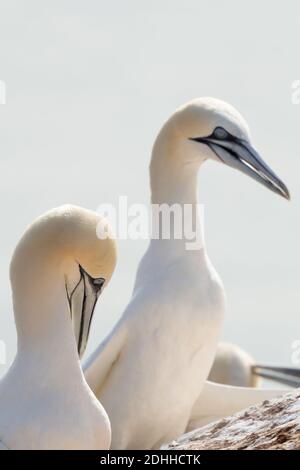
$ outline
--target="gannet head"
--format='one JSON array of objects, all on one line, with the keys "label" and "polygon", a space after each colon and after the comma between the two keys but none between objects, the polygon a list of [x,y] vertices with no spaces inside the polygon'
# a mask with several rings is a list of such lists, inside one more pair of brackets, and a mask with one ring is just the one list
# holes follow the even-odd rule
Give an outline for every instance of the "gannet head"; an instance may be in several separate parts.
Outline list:
[{"label": "gannet head", "polygon": [[33,331],[42,320],[40,317],[51,314],[54,309],[60,308],[63,314],[68,310],[73,325],[78,353],[81,358],[85,350],[89,334],[91,322],[98,297],[111,278],[116,262],[116,246],[113,238],[99,239],[97,235],[99,229],[99,225],[103,226],[101,233],[111,233],[107,223],[99,214],[74,206],[66,205],[52,210],[40,217],[28,228],[15,249],[10,268],[10,272],[13,294],[15,316],[22,317],[31,317],[21,321],[22,328],[28,327]]},{"label": "gannet head", "polygon": [[287,199],[291,198],[285,185],[268,166],[262,159],[251,143],[249,128],[243,117],[230,105],[220,100],[212,98],[201,98],[192,101],[177,110],[170,120],[166,123],[166,127],[171,131],[177,143],[185,147],[184,152],[188,162],[201,161],[208,159],[216,160],[241,171],[273,191]]}]

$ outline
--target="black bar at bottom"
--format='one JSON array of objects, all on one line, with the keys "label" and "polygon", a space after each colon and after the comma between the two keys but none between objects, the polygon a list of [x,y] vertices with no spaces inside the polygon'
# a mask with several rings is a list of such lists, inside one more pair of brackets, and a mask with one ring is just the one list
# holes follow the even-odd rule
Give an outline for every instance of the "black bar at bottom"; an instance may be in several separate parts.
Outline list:
[{"label": "black bar at bottom", "polygon": [[164,450],[162,451],[4,451],[0,453],[0,464],[7,462],[11,462],[31,464],[37,463],[50,465],[55,463],[64,464],[78,464],[83,466],[88,465],[98,466],[101,465],[120,466],[124,468],[136,468],[141,466],[154,465],[196,465],[207,466],[216,464],[220,464],[224,465],[233,463],[242,464],[246,463],[251,465],[257,463],[261,464],[266,463],[286,464],[290,461],[295,462],[295,451],[189,451]]}]

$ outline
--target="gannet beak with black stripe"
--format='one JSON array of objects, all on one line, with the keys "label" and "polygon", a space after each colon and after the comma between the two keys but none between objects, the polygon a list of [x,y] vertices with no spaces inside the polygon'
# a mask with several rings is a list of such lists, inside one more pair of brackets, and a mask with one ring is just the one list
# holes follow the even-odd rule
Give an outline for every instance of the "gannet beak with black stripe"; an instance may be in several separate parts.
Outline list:
[{"label": "gannet beak with black stripe", "polygon": [[[288,200],[289,194],[285,185],[263,161],[253,147],[247,123],[233,107],[222,101],[211,98],[200,98],[188,103],[180,108],[165,122],[154,143],[150,167],[151,200],[153,211],[167,206],[181,208],[183,214],[186,203],[192,208],[191,215],[198,240],[202,238],[201,248],[194,250],[186,250],[187,239],[178,237],[152,239],[147,251],[139,264],[132,298],[120,320],[111,333],[90,357],[84,368],[87,381],[107,411],[112,425],[112,449],[155,449],[183,434],[195,415],[205,412],[205,401],[210,396],[207,379],[215,356],[225,309],[225,292],[221,281],[208,257],[202,236],[201,217],[197,209],[198,170],[206,160],[214,160],[240,170]],[[277,392],[245,388],[244,398],[236,401],[235,387],[228,387],[231,392],[231,407],[225,406],[220,394],[225,386],[214,384],[213,400],[218,394],[217,413],[227,412],[251,401],[257,401]],[[214,404],[211,400],[207,407],[212,413]],[[174,227],[174,219],[170,218],[170,225]]]},{"label": "gannet beak with black stripe", "polygon": [[250,143],[247,136],[239,137],[229,132],[224,127],[216,126],[210,136],[202,137],[191,137],[190,140],[207,145],[223,163],[231,167],[239,170],[265,186],[272,191],[289,200],[290,196],[288,189],[285,185],[261,158],[259,154]]},{"label": "gannet beak with black stripe", "polygon": [[110,280],[116,263],[116,251],[115,242],[112,238],[100,239],[96,235],[100,225],[108,233],[107,222],[96,213],[78,207],[66,205],[53,210],[40,217],[28,228],[15,249],[10,268],[14,312],[18,337],[17,355],[8,372],[0,382],[0,440],[4,449],[109,449],[111,434],[110,424],[107,414],[86,383],[79,360],[85,349],[95,306],[100,293]]},{"label": "gannet beak with black stripe", "polygon": [[259,378],[260,377],[276,382],[281,383],[288,386],[297,388],[300,387],[300,368],[293,368],[276,366],[264,365],[257,364],[252,366],[251,370],[253,375]]},{"label": "gannet beak with black stripe", "polygon": [[73,290],[69,291],[68,284],[66,288],[71,315],[77,346],[79,357],[81,357],[85,351],[90,330],[91,323],[95,307],[99,296],[100,296],[105,280],[104,278],[93,278],[86,272],[80,264],[78,264],[80,277],[78,282]]}]

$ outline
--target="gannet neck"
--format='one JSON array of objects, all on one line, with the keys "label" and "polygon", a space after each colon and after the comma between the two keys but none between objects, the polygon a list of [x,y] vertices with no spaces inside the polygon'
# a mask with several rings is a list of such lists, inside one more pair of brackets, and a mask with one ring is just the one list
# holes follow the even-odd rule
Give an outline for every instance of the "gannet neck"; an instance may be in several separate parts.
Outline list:
[{"label": "gannet neck", "polygon": [[171,125],[168,122],[162,129],[157,138],[153,147],[150,169],[151,204],[197,204],[197,182],[198,170],[202,161],[194,159],[189,159],[180,140]]},{"label": "gannet neck", "polygon": [[[65,292],[63,279],[58,282],[53,279],[48,290],[48,298],[41,297],[30,303],[14,299],[16,324],[18,341],[17,346],[17,355],[15,361],[15,365],[26,374],[30,373],[30,377],[38,384],[46,384],[50,386],[59,382],[61,387],[69,389],[77,384],[82,384],[83,377],[71,321],[69,307]],[[52,279],[48,274],[48,280]]]},{"label": "gannet neck", "polygon": [[[152,229],[153,234],[160,234],[158,238],[154,236],[151,241],[150,248],[152,253],[156,253],[162,262],[169,261],[188,253],[187,244],[193,239],[197,239],[199,247],[196,251],[202,252],[205,245],[202,225],[202,219],[197,199],[198,175],[199,168],[204,160],[195,157],[192,152],[187,153],[181,137],[176,131],[171,120],[164,125],[157,138],[153,147],[152,156],[150,166],[150,177],[152,212]],[[162,233],[161,222],[157,217],[158,210],[163,211],[166,206],[175,210],[177,206],[181,211],[183,223],[182,238],[171,237],[170,239],[163,239]],[[174,218],[170,217],[170,234],[174,233]],[[189,238],[191,232],[193,238]]]},{"label": "gannet neck", "polygon": [[18,341],[18,348],[16,363],[24,365],[25,371],[32,367],[32,372],[39,373],[47,368],[47,378],[51,378],[51,369],[56,372],[65,368],[64,382],[68,382],[67,378],[80,378],[81,372],[71,320],[66,289],[66,282],[64,272],[66,258],[60,260],[61,252],[57,239],[51,232],[51,224],[46,224],[49,234],[44,239],[41,235],[42,227],[40,226],[26,233],[15,251],[11,265],[11,276],[13,303]]}]

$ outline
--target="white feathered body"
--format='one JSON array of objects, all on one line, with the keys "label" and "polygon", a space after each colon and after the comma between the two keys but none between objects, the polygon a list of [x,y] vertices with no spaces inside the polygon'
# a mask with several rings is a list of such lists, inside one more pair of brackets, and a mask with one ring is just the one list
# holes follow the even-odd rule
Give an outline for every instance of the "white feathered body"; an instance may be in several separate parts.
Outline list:
[{"label": "white feathered body", "polygon": [[112,429],[112,449],[139,448],[157,448],[184,432],[190,417],[191,410],[200,393],[213,361],[224,311],[224,292],[220,281],[203,250],[195,252],[186,251],[179,257],[169,263],[152,251],[151,246],[142,260],[139,268],[133,297],[118,326],[126,339],[117,359],[102,388],[97,395],[110,417]]}]

